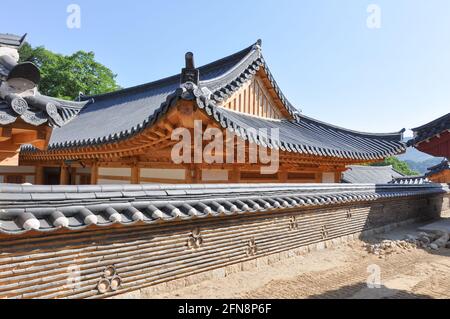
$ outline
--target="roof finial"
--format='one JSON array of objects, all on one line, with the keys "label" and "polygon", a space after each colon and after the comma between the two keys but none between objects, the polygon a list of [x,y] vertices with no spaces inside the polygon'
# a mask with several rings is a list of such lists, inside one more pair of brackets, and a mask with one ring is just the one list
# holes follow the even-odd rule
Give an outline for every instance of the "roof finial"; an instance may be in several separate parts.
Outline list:
[{"label": "roof finial", "polygon": [[185,55],[186,68],[190,69],[194,69],[195,68],[194,63],[194,56],[192,52],[187,52]]},{"label": "roof finial", "polygon": [[260,39],[258,39],[254,45],[253,48],[256,49],[261,50],[262,46],[262,40]]},{"label": "roof finial", "polygon": [[192,52],[187,52],[185,55],[185,68],[182,69],[181,78],[181,84],[183,84],[187,82],[191,82],[195,84],[196,85],[198,85],[199,81],[199,70],[195,68],[194,61],[194,56]]},{"label": "roof finial", "polygon": [[20,42],[20,47],[18,48],[22,47],[25,42],[26,36],[27,38],[27,33],[26,33],[21,37]]}]

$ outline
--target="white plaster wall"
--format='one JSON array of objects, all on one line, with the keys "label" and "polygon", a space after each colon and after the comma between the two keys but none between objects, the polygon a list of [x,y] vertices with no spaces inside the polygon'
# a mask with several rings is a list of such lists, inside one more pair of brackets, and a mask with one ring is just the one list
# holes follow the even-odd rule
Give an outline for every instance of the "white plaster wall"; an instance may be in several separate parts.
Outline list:
[{"label": "white plaster wall", "polygon": [[219,181],[228,181],[229,170],[211,169],[203,169],[202,172],[202,181],[208,182]]},{"label": "white plaster wall", "polygon": [[333,172],[324,172],[322,175],[322,183],[336,183],[335,177],[335,173]]},{"label": "white plaster wall", "polygon": [[185,169],[152,169],[144,168],[140,170],[140,176],[143,178],[154,178],[167,179],[180,180],[184,180],[186,172]]},{"label": "white plaster wall", "polygon": [[109,176],[126,177],[130,177],[131,175],[131,168],[110,168],[100,167],[98,170],[98,175],[105,176]]},{"label": "white plaster wall", "polygon": [[24,174],[25,173],[29,173],[34,174],[35,172],[35,167],[33,166],[0,166],[0,174],[3,173],[7,173],[11,174],[18,173]]},{"label": "white plaster wall", "polygon": [[130,184],[130,181],[115,180],[99,179],[97,182],[98,185],[104,185],[121,184]]}]

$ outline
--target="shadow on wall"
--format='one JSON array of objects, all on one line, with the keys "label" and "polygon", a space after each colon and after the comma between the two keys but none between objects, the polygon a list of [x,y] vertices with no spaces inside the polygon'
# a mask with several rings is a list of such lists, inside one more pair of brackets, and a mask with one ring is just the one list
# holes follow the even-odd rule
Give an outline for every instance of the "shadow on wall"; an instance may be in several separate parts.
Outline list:
[{"label": "shadow on wall", "polygon": [[[404,226],[412,222],[417,223],[431,221],[450,216],[450,197],[445,195],[426,196],[421,198],[412,198],[409,200],[403,200],[393,201],[389,199],[374,203],[370,208],[366,218],[362,233],[359,237],[360,240],[368,244],[380,244],[383,240],[387,239],[383,234],[401,226]],[[411,242],[412,238],[406,238],[406,232],[402,238],[396,238],[393,240],[407,240]],[[383,191],[381,186],[376,186],[376,193],[381,194]],[[412,235],[419,233],[417,229],[411,229]],[[418,248],[424,248],[425,251],[430,252],[429,246],[428,248],[418,246]],[[433,238],[429,244],[439,237]]]},{"label": "shadow on wall", "polygon": [[421,294],[416,294],[405,290],[393,289],[387,287],[383,285],[378,288],[369,288],[367,283],[363,282],[351,285],[342,287],[338,289],[328,291],[324,293],[315,295],[308,298],[309,299],[434,299],[430,296]]}]

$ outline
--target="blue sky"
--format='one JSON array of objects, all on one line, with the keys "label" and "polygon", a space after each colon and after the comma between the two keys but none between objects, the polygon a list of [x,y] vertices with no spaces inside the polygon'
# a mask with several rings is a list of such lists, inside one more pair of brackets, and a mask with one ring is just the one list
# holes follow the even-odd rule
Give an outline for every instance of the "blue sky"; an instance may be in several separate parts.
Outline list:
[{"label": "blue sky", "polygon": [[[372,132],[388,132],[418,126],[450,111],[450,1],[446,0],[321,0],[288,0],[270,1],[266,0],[216,1],[195,0],[147,1],[114,1],[56,0],[26,1],[14,2],[14,11],[21,15],[3,15],[0,21],[0,32],[21,34],[27,32],[29,41],[33,46],[42,45],[56,52],[69,54],[79,50],[94,51],[98,60],[117,73],[119,85],[126,87],[140,84],[178,73],[184,62],[184,53],[189,50],[194,51],[197,65],[207,63],[239,50],[261,38],[263,42],[263,54],[280,86],[290,101],[307,115],[348,128]],[[67,6],[74,3],[81,7],[81,29],[70,29],[66,27]],[[370,14],[366,10],[370,4],[377,4],[381,11],[381,25],[379,29],[368,28],[366,21]]]}]

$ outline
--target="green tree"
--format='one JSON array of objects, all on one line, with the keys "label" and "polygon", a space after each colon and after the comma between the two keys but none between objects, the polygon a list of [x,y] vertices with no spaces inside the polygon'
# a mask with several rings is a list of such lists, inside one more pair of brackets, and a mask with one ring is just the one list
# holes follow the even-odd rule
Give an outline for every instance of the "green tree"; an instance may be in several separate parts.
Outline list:
[{"label": "green tree", "polygon": [[384,160],[384,161],[376,163],[371,164],[370,166],[387,166],[391,165],[395,170],[404,175],[409,176],[419,175],[419,173],[415,171],[412,170],[406,162],[402,161],[395,157],[389,157]]},{"label": "green tree", "polygon": [[65,99],[75,99],[81,92],[86,95],[100,94],[114,91],[120,88],[116,82],[116,75],[108,68],[95,60],[95,54],[92,52],[78,51],[71,55],[64,55],[55,53],[48,50],[41,46],[33,48],[26,42],[19,51],[21,62],[26,61],[32,62],[38,66],[41,72],[41,82],[38,88],[42,94]]}]

